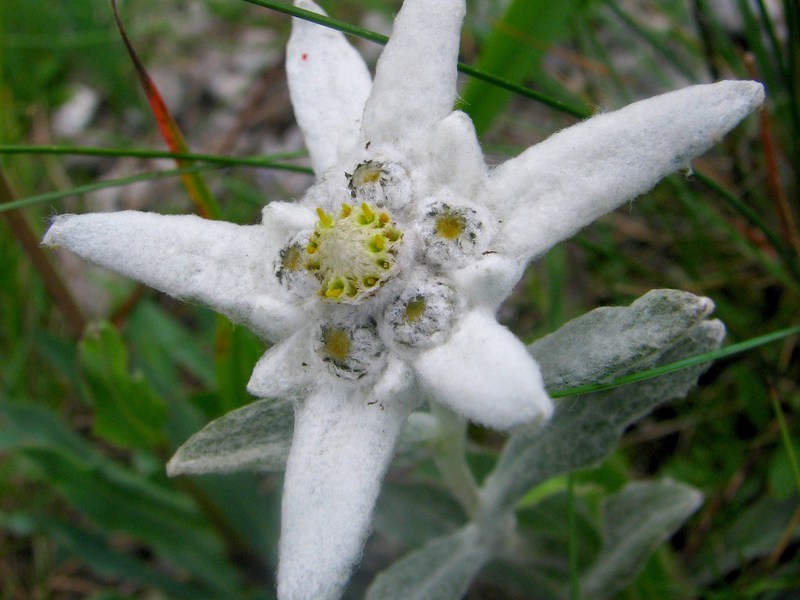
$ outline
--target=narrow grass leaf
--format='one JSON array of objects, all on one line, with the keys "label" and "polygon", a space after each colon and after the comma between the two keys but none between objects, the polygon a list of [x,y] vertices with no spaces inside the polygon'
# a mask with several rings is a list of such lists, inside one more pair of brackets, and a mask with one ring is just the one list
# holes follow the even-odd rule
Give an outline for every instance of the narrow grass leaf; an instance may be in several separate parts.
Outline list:
[{"label": "narrow grass leaf", "polygon": [[739,198],[709,177],[699,172],[694,172],[692,177],[721,196],[732,209],[759,230],[778,253],[795,278],[800,282],[800,266],[796,257],[790,250],[786,248],[779,236],[766,224],[756,212]]},{"label": "narrow grass leaf", "polygon": [[[273,0],[242,0],[248,3],[270,9],[331,28],[353,36],[384,45],[388,42],[388,37],[366,29],[281,2]],[[541,103],[554,109],[577,118],[585,118],[591,114],[585,109],[571,106],[560,100],[537,91],[517,84],[487,72],[458,62],[458,70],[465,74],[511,92]]]},{"label": "narrow grass leaf", "polygon": [[[121,20],[116,4],[116,0],[112,0],[112,6],[117,26],[125,46],[134,65],[152,111],[155,117],[162,136],[172,152],[189,152],[189,148],[181,131],[168,109],[157,87],[145,68],[128,37]],[[198,173],[187,172],[181,175],[184,186],[203,217],[215,219],[220,218],[220,210],[217,202],[203,180]],[[187,165],[181,158],[175,161],[180,168]]]},{"label": "narrow grass leaf", "polygon": [[58,190],[24,198],[10,202],[0,204],[0,213],[63,199],[68,197],[80,195],[103,189],[125,186],[144,181],[148,181],[177,176],[182,176],[187,173],[195,173],[217,169],[218,165],[196,165],[176,169],[142,173],[135,175],[91,183],[70,188],[66,190]]},{"label": "narrow grass leaf", "polygon": [[773,410],[780,429],[784,450],[788,458],[796,487],[796,490],[800,496],[800,467],[790,431],[787,426],[782,407],[775,394],[772,399]]},{"label": "narrow grass leaf", "polygon": [[301,165],[288,164],[284,161],[307,157],[307,151],[284,152],[261,156],[247,157],[233,157],[220,155],[199,153],[163,151],[150,149],[128,148],[110,148],[78,146],[29,145],[19,144],[0,144],[0,155],[7,154],[12,155],[19,154],[42,155],[72,155],[106,157],[161,158],[168,158],[190,162],[203,162],[223,166],[237,166],[285,170],[313,175],[312,169]]},{"label": "narrow grass leaf", "polygon": [[[561,2],[556,10],[549,0],[514,0],[508,7],[505,13],[495,24],[477,60],[477,70],[490,73],[516,85],[533,80],[539,81],[546,77],[541,69],[542,58],[553,43],[566,35],[571,16],[586,8],[583,3],[572,0]],[[473,78],[461,93],[460,107],[469,114],[479,135],[484,133],[513,96],[513,92],[482,79]]]}]

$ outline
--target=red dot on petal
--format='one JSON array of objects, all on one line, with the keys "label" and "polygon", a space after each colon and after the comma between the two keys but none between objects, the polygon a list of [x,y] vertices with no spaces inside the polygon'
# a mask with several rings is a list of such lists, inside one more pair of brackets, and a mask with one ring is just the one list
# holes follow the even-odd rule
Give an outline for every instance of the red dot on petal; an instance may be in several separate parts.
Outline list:
[{"label": "red dot on petal", "polygon": [[308,59],[308,55],[307,53],[303,53],[302,56],[302,60],[306,60]]}]

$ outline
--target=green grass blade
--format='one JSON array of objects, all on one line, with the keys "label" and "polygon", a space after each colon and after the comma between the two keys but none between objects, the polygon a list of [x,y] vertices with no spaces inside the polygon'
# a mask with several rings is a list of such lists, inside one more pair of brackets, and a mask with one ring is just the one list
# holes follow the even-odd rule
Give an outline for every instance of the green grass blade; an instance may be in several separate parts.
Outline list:
[{"label": "green grass blade", "polygon": [[[497,74],[516,86],[527,80],[549,79],[541,69],[542,60],[550,46],[568,33],[571,17],[583,7],[575,0],[560,3],[557,10],[549,0],[514,0],[501,18],[495,24],[483,47],[477,62],[480,71]],[[459,106],[470,115],[478,133],[484,133],[495,119],[503,110],[512,97],[513,92],[484,79],[473,78],[463,90]],[[586,111],[577,113],[568,108],[568,113],[581,117]]]},{"label": "green grass blade", "polygon": [[35,145],[0,145],[0,154],[17,155],[15,154],[73,155],[107,157],[160,158],[180,159],[189,162],[204,162],[222,166],[238,166],[258,168],[265,168],[290,171],[313,175],[313,171],[308,167],[280,162],[287,160],[291,160],[307,156],[307,152],[288,152],[252,157],[233,157],[211,154],[130,148],[112,148],[73,146]]},{"label": "green grass blade", "polygon": [[789,458],[798,493],[800,494],[800,465],[794,449],[794,445],[792,441],[792,436],[786,423],[783,411],[777,398],[777,394],[773,394],[772,399],[773,410],[780,430],[782,442]]},{"label": "green grass blade", "polygon": [[694,172],[692,176],[698,181],[718,194],[739,214],[759,230],[780,255],[796,278],[800,281],[800,266],[792,252],[786,248],[781,239],[769,227],[754,210],[735,195],[706,175],[700,172]]},{"label": "green grass blade", "polygon": [[124,186],[140,182],[160,179],[168,177],[179,177],[187,173],[196,173],[221,168],[217,165],[197,165],[176,169],[142,173],[135,175],[78,186],[65,190],[60,190],[27,197],[11,202],[0,204],[0,213],[12,210],[48,202],[103,189]]},{"label": "green grass blade", "polygon": [[626,12],[619,7],[617,2],[605,0],[605,4],[624,25],[636,36],[640,38],[654,49],[663,60],[670,65],[690,81],[694,80],[694,73],[680,60],[676,57],[674,52],[666,46],[660,37],[640,24]]},{"label": "green grass blade", "polygon": [[[189,152],[189,147],[181,130],[168,108],[158,88],[145,68],[127,34],[118,11],[115,0],[110,0],[117,27],[127,51],[134,65],[142,87],[152,111],[163,139],[170,149],[175,152]],[[197,171],[187,171],[180,175],[184,186],[190,197],[197,207],[200,214],[203,218],[217,219],[221,218],[221,211],[218,202],[200,175]],[[175,161],[178,167],[186,166],[185,162],[179,159]]]}]

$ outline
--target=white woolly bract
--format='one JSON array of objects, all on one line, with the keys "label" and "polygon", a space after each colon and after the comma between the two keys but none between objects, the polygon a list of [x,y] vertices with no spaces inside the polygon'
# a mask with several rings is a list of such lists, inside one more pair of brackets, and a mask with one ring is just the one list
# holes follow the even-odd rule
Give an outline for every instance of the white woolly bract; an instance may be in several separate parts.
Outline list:
[{"label": "white woolly bract", "polygon": [[525,261],[542,254],[554,244],[567,238],[602,215],[652,188],[660,179],[681,168],[688,168],[690,160],[710,148],[747,115],[763,103],[765,91],[760,83],[748,81],[724,81],[715,84],[694,86],[638,102],[617,111],[596,116],[580,124],[560,132],[502,165],[491,174],[490,202],[499,215],[503,215],[502,250],[508,255],[521,257]]}]

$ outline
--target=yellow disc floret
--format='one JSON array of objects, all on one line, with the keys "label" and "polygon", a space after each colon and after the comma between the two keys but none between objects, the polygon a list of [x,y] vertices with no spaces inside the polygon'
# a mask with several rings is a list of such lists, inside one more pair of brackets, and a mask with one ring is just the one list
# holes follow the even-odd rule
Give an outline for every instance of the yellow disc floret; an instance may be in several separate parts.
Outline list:
[{"label": "yellow disc floret", "polygon": [[344,203],[338,216],[326,213],[321,208],[316,209],[319,219],[306,247],[306,268],[315,273],[321,284],[320,295],[331,301],[358,305],[376,292],[381,286],[393,276],[397,252],[403,235],[387,212],[367,203],[362,203],[358,208]]}]

